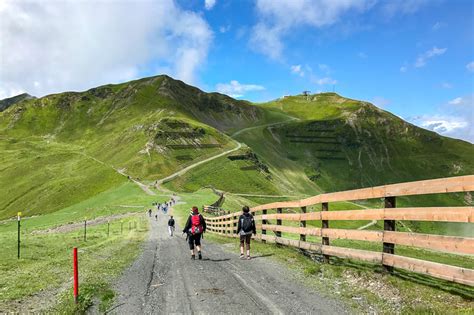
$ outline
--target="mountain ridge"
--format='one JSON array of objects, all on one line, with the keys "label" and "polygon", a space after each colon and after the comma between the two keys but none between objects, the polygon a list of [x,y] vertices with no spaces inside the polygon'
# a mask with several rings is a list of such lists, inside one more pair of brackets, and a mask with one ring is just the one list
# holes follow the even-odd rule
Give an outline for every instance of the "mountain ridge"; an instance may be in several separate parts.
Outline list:
[{"label": "mountain ridge", "polygon": [[161,75],[117,84],[107,84],[80,92],[68,92],[52,94],[39,98],[25,98],[16,102],[0,113],[0,146],[5,153],[0,162],[0,195],[9,196],[0,202],[0,217],[14,212],[19,208],[30,208],[31,213],[50,212],[123,183],[127,179],[113,170],[119,170],[150,185],[190,165],[236,148],[236,140],[242,144],[231,161],[226,155],[199,166],[165,184],[169,189],[193,191],[210,184],[221,190],[238,193],[268,195],[313,195],[317,193],[372,186],[379,184],[474,173],[474,146],[465,142],[444,137],[417,127],[367,102],[349,99],[334,93],[291,96],[256,105],[247,101],[236,100],[223,94],[206,92],[165,75]]}]

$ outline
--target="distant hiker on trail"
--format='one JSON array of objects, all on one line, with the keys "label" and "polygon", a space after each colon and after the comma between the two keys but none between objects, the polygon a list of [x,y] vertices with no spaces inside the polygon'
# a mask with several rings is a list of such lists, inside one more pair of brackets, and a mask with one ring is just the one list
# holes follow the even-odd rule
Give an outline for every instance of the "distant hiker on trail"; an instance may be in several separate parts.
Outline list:
[{"label": "distant hiker on trail", "polygon": [[204,219],[196,206],[192,206],[192,212],[188,218],[185,226],[182,232],[187,234],[187,238],[191,253],[191,259],[195,260],[195,254],[194,247],[196,246],[198,254],[198,258],[202,260],[201,247],[201,238],[202,234],[206,231],[206,223]]},{"label": "distant hiker on trail", "polygon": [[256,228],[254,219],[252,215],[248,206],[242,207],[243,213],[239,218],[238,226],[237,228],[237,232],[240,236],[240,258],[243,259],[245,258],[244,253],[244,245],[246,245],[246,259],[249,260],[250,258],[250,246],[251,238],[252,234],[256,235]]},{"label": "distant hiker on trail", "polygon": [[158,214],[155,214],[155,219],[157,222],[158,218]]},{"label": "distant hiker on trail", "polygon": [[148,212],[149,217],[153,216],[152,215],[152,209],[149,209]]},{"label": "distant hiker on trail", "polygon": [[168,231],[170,236],[173,236],[173,233],[175,229],[175,219],[174,221],[173,216],[170,216],[170,219],[168,221]]}]

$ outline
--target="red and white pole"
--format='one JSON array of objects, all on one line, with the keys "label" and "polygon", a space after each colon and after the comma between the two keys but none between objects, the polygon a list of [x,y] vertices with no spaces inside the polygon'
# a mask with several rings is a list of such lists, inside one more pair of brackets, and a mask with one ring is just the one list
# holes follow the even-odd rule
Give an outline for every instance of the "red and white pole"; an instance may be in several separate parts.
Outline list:
[{"label": "red and white pole", "polygon": [[74,281],[73,288],[74,300],[76,304],[78,301],[79,288],[78,271],[78,264],[77,253],[77,249],[75,246],[73,249],[73,263]]}]

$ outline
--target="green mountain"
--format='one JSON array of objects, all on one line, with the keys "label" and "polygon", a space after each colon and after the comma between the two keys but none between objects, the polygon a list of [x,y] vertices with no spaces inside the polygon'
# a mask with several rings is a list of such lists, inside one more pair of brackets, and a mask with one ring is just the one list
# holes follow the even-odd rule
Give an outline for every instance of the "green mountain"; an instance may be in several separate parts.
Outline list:
[{"label": "green mountain", "polygon": [[236,100],[218,93],[207,93],[166,76],[158,76],[115,85],[106,85],[83,92],[68,92],[37,98],[24,97],[14,102],[5,100],[1,104],[7,104],[0,113],[0,218],[10,217],[20,209],[28,215],[57,211],[128,181],[120,172],[150,184],[179,170],[221,153],[232,151],[228,154],[198,166],[181,176],[166,183],[166,187],[176,190],[194,191],[209,184],[221,190],[237,193],[298,196],[404,181],[474,173],[474,145],[463,141],[447,138],[412,125],[395,116],[368,103],[345,98],[333,93],[292,96],[262,104]]}]

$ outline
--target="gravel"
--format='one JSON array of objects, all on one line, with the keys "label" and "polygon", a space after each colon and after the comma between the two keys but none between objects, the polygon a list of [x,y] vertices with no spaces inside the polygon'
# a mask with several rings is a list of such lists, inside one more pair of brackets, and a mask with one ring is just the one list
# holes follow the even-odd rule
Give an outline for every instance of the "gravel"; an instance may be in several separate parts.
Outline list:
[{"label": "gravel", "polygon": [[291,270],[268,257],[254,257],[250,260],[240,260],[237,253],[226,252],[221,245],[203,241],[203,261],[191,260],[186,241],[177,228],[175,236],[170,237],[167,232],[167,216],[160,214],[157,222],[151,218],[151,231],[142,253],[130,268],[126,270],[115,286],[117,297],[115,304],[108,311],[115,314],[275,314],[341,314],[350,313],[341,302],[331,299],[295,280]]}]

